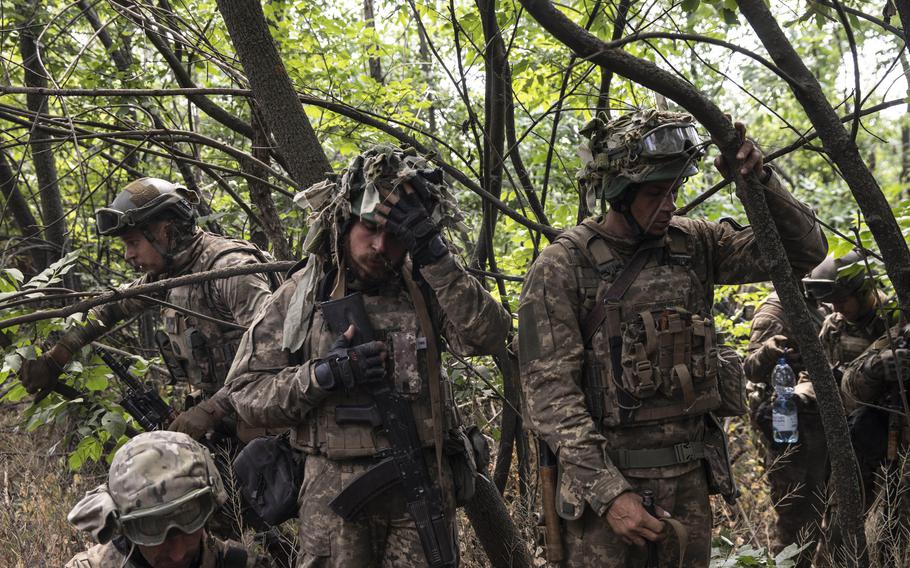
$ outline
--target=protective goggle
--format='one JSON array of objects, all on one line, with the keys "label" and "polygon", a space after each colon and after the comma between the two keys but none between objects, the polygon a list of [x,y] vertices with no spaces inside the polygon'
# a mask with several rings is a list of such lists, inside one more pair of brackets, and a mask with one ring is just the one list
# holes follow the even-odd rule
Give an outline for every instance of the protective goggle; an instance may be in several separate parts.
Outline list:
[{"label": "protective goggle", "polygon": [[651,160],[702,152],[703,143],[694,125],[687,123],[672,123],[659,126],[645,134],[639,142],[636,157]]},{"label": "protective goggle", "polygon": [[177,529],[186,534],[192,533],[203,527],[215,508],[215,501],[210,489],[206,487],[208,491],[197,498],[191,499],[172,509],[165,511],[140,511],[122,516],[120,520],[122,532],[131,541],[142,546],[155,546],[164,542],[172,529]]},{"label": "protective goggle", "polygon": [[810,298],[817,300],[826,300],[834,296],[836,288],[836,284],[833,280],[810,279],[804,279],[803,283],[805,287],[806,293]]},{"label": "protective goggle", "polygon": [[102,236],[111,236],[141,226],[149,221],[151,217],[159,211],[168,210],[175,216],[189,219],[194,216],[192,205],[185,199],[175,194],[168,194],[157,197],[142,207],[125,211],[108,207],[97,209],[95,215],[97,233]]}]

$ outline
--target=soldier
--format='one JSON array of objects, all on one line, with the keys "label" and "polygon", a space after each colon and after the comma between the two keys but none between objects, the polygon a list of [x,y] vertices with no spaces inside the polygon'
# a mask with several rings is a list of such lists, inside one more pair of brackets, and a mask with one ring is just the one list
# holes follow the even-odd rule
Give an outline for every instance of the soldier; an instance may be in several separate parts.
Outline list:
[{"label": "soldier", "polygon": [[[588,160],[579,175],[583,188],[611,205],[607,213],[566,231],[540,254],[527,275],[519,306],[519,351],[529,424],[557,455],[560,472],[556,509],[565,522],[565,566],[644,566],[644,543],[662,539],[664,524],[645,510],[639,490],[653,490],[660,518],[671,516],[686,528],[687,542],[659,546],[659,565],[708,566],[712,517],[708,494],[735,495],[722,433],[711,412],[728,415],[745,413],[741,361],[730,349],[717,344],[711,311],[713,286],[767,280],[752,232],[727,222],[716,223],[673,216],[676,195],[685,178],[696,173],[702,146],[691,115],[646,109],[606,122],[598,117],[581,131],[590,138]],[[738,153],[742,173],[755,172],[767,187],[767,198],[794,270],[801,275],[822,260],[828,244],[810,214],[784,189],[754,143],[746,138]],[[719,157],[714,164],[724,173],[727,166]]]},{"label": "soldier", "polygon": [[[885,295],[878,287],[874,278],[867,277],[864,260],[859,252],[853,251],[839,257],[830,255],[803,280],[808,294],[819,301],[831,303],[835,310],[824,319],[819,337],[835,376],[840,379],[846,368],[886,331],[890,317],[882,308],[886,303]],[[872,505],[875,494],[875,478],[884,460],[884,443],[888,417],[881,410],[858,404],[848,397],[844,401],[849,417],[850,430],[863,484],[864,508],[868,511]],[[843,544],[839,528],[833,520],[837,503],[828,503],[816,557],[816,565],[823,566],[837,560],[828,556],[841,554],[838,548]]]},{"label": "soldier", "polygon": [[[208,431],[214,430],[230,411],[223,396],[212,397],[223,384],[243,331],[270,294],[272,283],[264,274],[250,274],[169,289],[164,300],[172,306],[162,305],[161,311],[169,347],[165,347],[165,358],[172,373],[188,382],[193,390],[189,398],[199,403],[180,415],[171,427],[199,439]],[[195,205],[199,198],[183,187],[158,178],[142,178],[128,184],[109,207],[96,211],[97,232],[102,236],[119,237],[125,248],[125,261],[146,274],[126,287],[131,287],[170,277],[265,261],[263,253],[252,244],[211,234],[196,227]],[[49,350],[36,359],[23,362],[19,378],[30,394],[52,388],[73,355],[122,321],[153,307],[155,303],[136,298],[130,298],[91,309],[86,325],[73,327]]]},{"label": "soldier", "polygon": [[207,533],[204,526],[209,516],[228,499],[220,476],[208,451],[185,434],[165,431],[138,434],[117,451],[108,473],[108,482],[88,493],[69,513],[68,520],[79,529],[91,533],[99,544],[75,556],[66,564],[66,568],[264,568],[270,565],[265,559],[249,552],[237,542],[218,540]]},{"label": "soldier", "polygon": [[[260,426],[292,428],[292,444],[306,454],[304,482],[299,494],[300,544],[298,567],[453,565],[455,553],[454,501],[461,502],[470,495],[475,457],[466,444],[451,389],[438,360],[443,343],[454,352],[466,355],[492,353],[503,343],[510,324],[506,311],[457,262],[439,232],[443,223],[457,221],[454,203],[447,197],[440,170],[429,170],[426,161],[410,152],[380,145],[353,159],[338,184],[327,181],[311,187],[301,196],[313,210],[305,248],[311,255],[269,301],[243,339],[228,381],[232,403],[243,420]],[[445,516],[433,525],[438,542],[436,559],[424,553],[434,547],[426,532],[427,525],[415,524],[413,516],[425,509],[400,496],[414,481],[406,481],[367,504],[363,513],[347,522],[328,505],[362,475],[375,471],[382,458],[402,449],[390,447],[389,416],[377,416],[377,388],[408,405],[391,423],[416,436],[408,472],[428,470],[433,486],[419,489],[426,495],[442,495]],[[364,330],[342,324],[343,334],[331,330],[326,300],[353,299],[358,292],[378,340],[357,345],[353,335]],[[366,492],[379,495],[381,486]],[[413,423],[403,419],[412,413]]]},{"label": "soldier", "polygon": [[[772,501],[777,517],[772,533],[772,549],[775,554],[795,541],[817,542],[825,503],[824,499],[828,475],[827,448],[811,382],[803,367],[788,320],[777,294],[773,291],[758,308],[752,320],[748,354],[744,361],[744,372],[750,383],[750,418],[757,431],[761,433],[764,447],[763,455]],[[773,388],[771,377],[773,369],[780,357],[785,357],[799,378],[795,391],[799,415],[799,442],[793,445],[776,444],[773,440],[771,403]],[[819,328],[826,314],[825,310],[811,299],[806,299],[810,314]],[[806,552],[798,558],[798,566],[808,568],[811,564],[812,552]]]},{"label": "soldier", "polygon": [[[186,381],[192,390],[187,397],[187,408],[168,426],[171,430],[185,432],[198,441],[216,429],[222,436],[216,458],[224,473],[231,454],[236,451],[232,436],[246,442],[263,433],[234,420],[226,392],[220,392],[242,334],[279,281],[275,275],[249,274],[168,289],[160,308],[166,334],[160,331],[155,336],[173,378]],[[119,237],[125,248],[125,261],[145,274],[126,287],[132,287],[171,277],[266,261],[264,253],[249,243],[212,234],[197,228],[195,207],[199,197],[183,187],[158,178],[142,178],[128,184],[116,197],[110,206],[96,211],[97,232],[102,236]],[[116,324],[159,304],[137,298],[129,298],[91,309],[85,326],[76,326],[67,331],[56,345],[36,359],[24,361],[20,374],[23,385],[31,393],[53,388],[68,361],[81,349],[112,329]],[[233,505],[238,501],[231,498],[229,505],[213,519],[213,530],[221,536],[240,537]],[[279,558],[288,554],[271,532],[268,536],[270,552]],[[246,522],[262,531],[267,527],[244,510]]]},{"label": "soldier", "polygon": [[871,534],[869,541],[878,564],[884,566],[906,566],[910,560],[910,546],[907,539],[910,534],[910,503],[905,495],[910,478],[907,460],[907,452],[910,446],[906,407],[907,392],[910,375],[910,327],[902,323],[894,326],[875,341],[846,367],[841,384],[846,404],[875,410],[878,424],[875,428],[867,427],[862,444],[869,447],[863,451],[857,444],[856,431],[852,432],[858,455],[862,456],[861,465],[877,456],[870,490],[867,486],[866,504],[871,522],[867,523],[867,534]]}]

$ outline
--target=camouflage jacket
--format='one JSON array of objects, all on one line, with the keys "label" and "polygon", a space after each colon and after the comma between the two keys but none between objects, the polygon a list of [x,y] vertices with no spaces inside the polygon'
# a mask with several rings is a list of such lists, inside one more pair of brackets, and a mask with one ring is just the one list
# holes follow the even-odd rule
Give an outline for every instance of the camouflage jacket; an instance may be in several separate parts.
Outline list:
[{"label": "camouflage jacket", "polygon": [[[66,564],[64,568],[150,568],[148,564],[137,548],[123,537],[119,537],[106,544],[98,544],[76,555]],[[223,541],[207,534],[204,539],[201,557],[193,568],[271,568],[271,563],[266,556],[251,553],[240,544],[234,541]]]},{"label": "camouflage jacket", "polygon": [[819,336],[823,348],[832,366],[841,368],[845,367],[868,348],[874,340],[883,335],[887,326],[883,319],[873,312],[861,322],[851,322],[839,313],[835,312],[827,316],[822,326]]},{"label": "camouflage jacket", "polygon": [[[746,376],[752,383],[766,385],[770,385],[772,372],[777,362],[777,355],[767,343],[775,336],[780,335],[792,339],[792,332],[784,312],[783,307],[776,292],[772,292],[762,303],[756,311],[752,319],[748,349],[748,353],[743,363]],[[821,326],[827,313],[827,309],[821,306],[813,308],[811,305],[809,311],[817,328]],[[801,362],[794,362],[790,364],[794,371],[803,380],[807,379]],[[797,349],[795,343],[789,347]],[[770,393],[771,389],[765,389],[765,393]]]},{"label": "camouflage jacket", "polygon": [[[178,363],[177,374],[208,394],[215,392],[223,382],[243,330],[235,325],[220,324],[182,313],[172,308],[161,307],[165,328]],[[268,277],[262,274],[249,274],[169,289],[162,299],[177,306],[244,327],[248,326],[271,292]],[[168,278],[243,264],[260,262],[260,252],[248,243],[198,231],[188,246],[175,256],[172,269],[159,277],[144,275],[124,288],[128,288],[150,283],[158,279]],[[96,339],[120,322],[157,305],[137,298],[129,298],[100,306],[91,310],[86,325],[70,330],[60,342],[72,352]],[[194,330],[199,332],[198,340],[193,337]]]},{"label": "camouflage jacket", "polygon": [[[585,350],[580,327],[596,301],[589,290],[596,289],[600,278],[588,262],[579,266],[578,256],[557,241],[546,248],[528,272],[519,304],[519,352],[528,423],[559,456],[561,497],[567,490],[573,498],[592,507],[596,514],[603,515],[615,497],[632,488],[626,477],[672,477],[701,466],[698,461],[674,466],[621,471],[609,455],[612,450],[663,448],[703,438],[705,425],[702,415],[631,427],[599,427],[594,421],[586,403],[583,379]],[[739,230],[730,224],[673,217],[668,234],[686,244],[689,278],[686,305],[680,307],[691,313],[701,313],[710,318],[714,284],[739,284],[767,280],[768,276],[762,265],[751,228]],[[824,258],[828,246],[818,226],[795,206],[796,202],[774,179],[767,197],[795,273],[804,274]],[[638,297],[674,295],[666,281],[645,282],[639,277],[629,289]],[[639,244],[603,235],[608,246],[624,263]],[[600,366],[609,366],[609,361],[601,361]]]},{"label": "camouflage jacket", "polygon": [[[882,362],[882,352],[891,349],[893,345],[896,349],[905,348],[909,339],[906,325],[900,324],[891,327],[888,332],[874,340],[869,347],[846,367],[841,385],[847,403],[849,407],[857,406],[857,402],[886,406],[894,403],[885,399],[891,397],[897,381],[868,375],[864,370],[870,367],[874,367]],[[910,374],[910,370],[905,365],[901,370],[905,385]]]},{"label": "camouflage jacket", "polygon": [[[292,317],[288,313],[291,300],[302,280],[303,271],[298,271],[272,296],[244,336],[227,381],[232,404],[242,420],[254,426],[292,428],[294,445],[310,453],[326,454],[330,459],[373,456],[383,444],[369,424],[338,424],[334,417],[334,407],[370,404],[370,397],[358,387],[349,392],[325,392],[317,384],[313,374],[316,361],[326,355],[337,334],[330,332],[317,307],[298,319],[309,327],[303,347],[293,353],[282,347],[285,320]],[[420,436],[426,445],[432,444],[432,422],[427,414],[427,361],[422,341],[439,341],[441,335],[453,352],[465,355],[494,353],[503,346],[510,323],[507,313],[472,276],[449,255],[419,271],[426,285],[429,311],[436,337],[422,337],[416,323],[416,310],[401,278],[392,279],[381,287],[363,290],[367,313],[378,335],[386,341],[389,353],[390,380],[394,382],[397,390],[411,401]],[[450,387],[443,374],[443,388],[446,392],[448,426],[452,426],[454,408]],[[348,282],[348,290],[358,290],[357,282]],[[411,270],[408,263],[401,270]]]}]

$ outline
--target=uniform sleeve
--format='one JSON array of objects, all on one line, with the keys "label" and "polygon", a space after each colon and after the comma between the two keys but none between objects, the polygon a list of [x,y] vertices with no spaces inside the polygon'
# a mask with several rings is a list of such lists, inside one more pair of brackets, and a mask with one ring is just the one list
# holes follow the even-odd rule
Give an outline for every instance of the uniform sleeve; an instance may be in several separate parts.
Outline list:
[{"label": "uniform sleeve", "polygon": [[[890,340],[887,334],[875,341],[859,356],[850,363],[845,370],[841,384],[848,408],[852,408],[858,402],[870,403],[875,404],[881,402],[886,393],[887,387],[884,380],[870,376],[863,372],[863,369],[873,366],[880,360],[882,351],[890,348]],[[892,329],[891,333],[895,336],[899,329]]]},{"label": "uniform sleeve", "polygon": [[322,401],[328,393],[318,387],[313,376],[312,361],[307,361],[299,365],[293,363],[290,352],[282,348],[284,323],[289,304],[297,287],[297,280],[293,279],[287,282],[268,299],[242,338],[234,361],[225,383],[233,407],[242,421],[249,425],[259,427],[289,427],[298,424],[308,412]]},{"label": "uniform sleeve", "polygon": [[459,355],[478,355],[493,354],[504,345],[510,326],[510,318],[508,313],[483,287],[477,279],[467,273],[465,269],[455,260],[454,255],[449,254],[433,264],[421,268],[421,275],[434,291],[442,315],[441,330],[449,345]]},{"label": "uniform sleeve", "polygon": [[[234,322],[247,327],[252,323],[257,313],[269,297],[271,292],[267,276],[261,273],[241,275],[225,279],[214,280],[213,286],[217,299],[230,310]],[[251,254],[243,252],[234,252],[219,259],[215,264],[214,269],[247,264],[253,264],[261,262]]]},{"label": "uniform sleeve", "polygon": [[[803,276],[824,259],[827,252],[828,245],[821,228],[811,215],[811,208],[795,199],[781,184],[774,170],[767,184],[767,202],[792,268],[797,277]],[[710,223],[714,244],[714,284],[738,284],[769,280],[767,271],[760,261],[760,253],[751,227],[739,231],[727,223]]]},{"label": "uniform sleeve", "polygon": [[[135,298],[127,298],[90,309],[85,325],[72,326],[59,341],[70,353],[74,353],[113,329],[118,323],[141,313],[154,304]],[[118,289],[124,290],[149,283],[148,277],[144,276]]]},{"label": "uniform sleeve", "polygon": [[539,257],[528,273],[519,304],[519,357],[528,418],[532,427],[558,456],[563,475],[568,477],[597,514],[602,515],[617,496],[632,488],[607,456],[607,441],[598,432],[586,406],[581,384],[583,345],[578,319],[577,281],[573,270],[566,270],[571,264],[567,251],[558,245],[551,245]]},{"label": "uniform sleeve", "polygon": [[758,313],[753,320],[750,333],[750,339],[748,347],[748,353],[743,362],[743,367],[747,378],[754,383],[769,383],[771,374],[777,359],[777,351],[772,351],[767,342],[774,336],[783,334],[784,326],[780,319],[769,315]]}]

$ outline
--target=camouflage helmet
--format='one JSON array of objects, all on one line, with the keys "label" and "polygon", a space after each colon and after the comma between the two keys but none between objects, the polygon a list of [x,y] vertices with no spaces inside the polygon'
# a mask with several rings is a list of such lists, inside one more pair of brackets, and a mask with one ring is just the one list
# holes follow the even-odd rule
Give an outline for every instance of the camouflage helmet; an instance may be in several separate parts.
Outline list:
[{"label": "camouflage helmet", "polygon": [[375,221],[375,209],[402,183],[409,183],[421,198],[432,219],[439,226],[456,226],[464,219],[455,201],[450,195],[441,170],[431,167],[427,158],[418,154],[414,147],[400,148],[387,144],[377,144],[355,157],[343,171],[339,180],[324,180],[295,195],[295,203],[304,208],[311,209],[310,227],[304,247],[307,252],[317,252],[324,249],[325,238],[330,232],[335,231],[353,216],[369,221]]},{"label": "camouflage helmet", "polygon": [[186,434],[168,431],[154,431],[137,435],[118,450],[110,467],[108,478],[108,491],[116,505],[123,534],[134,543],[151,546],[163,543],[170,529],[175,528],[189,534],[202,527],[215,509],[226,501],[227,497],[220,475],[208,450]]},{"label": "camouflage helmet", "polygon": [[613,120],[607,120],[604,115],[596,117],[583,127],[580,133],[590,140],[578,149],[584,164],[577,177],[584,193],[608,201],[618,198],[629,187],[643,182],[670,180],[685,178],[698,172],[697,161],[702,155],[703,144],[696,130],[694,118],[690,114],[650,109],[630,113]]},{"label": "camouflage helmet", "polygon": [[808,296],[819,301],[834,301],[860,292],[868,287],[863,257],[858,251],[854,250],[840,257],[830,255],[812,270],[808,276],[802,280]]},{"label": "camouflage helmet", "polygon": [[96,211],[96,225],[99,236],[118,236],[132,229],[145,227],[149,223],[167,216],[177,220],[191,223],[195,221],[195,211],[193,207],[199,201],[197,196],[184,187],[159,178],[146,177],[131,182],[118,194],[109,207],[101,208]]}]

